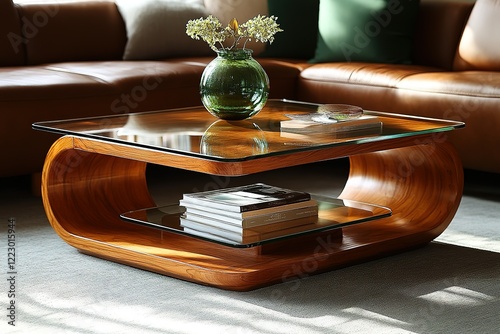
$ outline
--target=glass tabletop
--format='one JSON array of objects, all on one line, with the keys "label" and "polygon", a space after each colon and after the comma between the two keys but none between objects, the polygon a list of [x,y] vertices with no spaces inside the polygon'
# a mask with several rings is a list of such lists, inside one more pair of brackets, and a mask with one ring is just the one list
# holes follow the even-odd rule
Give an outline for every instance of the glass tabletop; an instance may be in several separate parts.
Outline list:
[{"label": "glass tabletop", "polygon": [[436,132],[448,131],[465,126],[463,122],[458,122],[369,111],[364,111],[364,115],[372,118],[372,123],[367,126],[353,126],[355,121],[346,121],[338,125],[322,124],[310,131],[287,126],[290,122],[317,115],[321,105],[287,100],[269,100],[263,110],[251,119],[240,121],[229,121],[219,120],[207,112],[202,106],[178,109],[77,119],[33,123],[33,128],[62,134],[89,138],[169,152],[219,161],[239,161],[300,151],[313,150],[320,148],[342,145],[353,145]]},{"label": "glass tabletop", "polygon": [[389,208],[381,206],[353,201],[331,198],[325,196],[311,195],[318,202],[318,216],[302,218],[281,223],[279,229],[275,229],[272,224],[243,229],[239,232],[215,227],[210,224],[202,224],[188,225],[182,221],[185,208],[176,204],[127,212],[119,216],[125,221],[183,235],[187,235],[204,240],[238,248],[252,247],[289,238],[341,228],[356,224],[365,223],[381,218],[390,216],[392,212]]}]

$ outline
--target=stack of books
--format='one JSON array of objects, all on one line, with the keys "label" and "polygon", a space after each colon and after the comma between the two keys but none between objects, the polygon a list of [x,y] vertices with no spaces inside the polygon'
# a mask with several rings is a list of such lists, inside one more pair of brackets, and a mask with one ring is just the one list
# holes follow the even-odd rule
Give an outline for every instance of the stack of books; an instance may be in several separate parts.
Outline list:
[{"label": "stack of books", "polygon": [[181,217],[180,223],[185,232],[202,237],[223,242],[234,243],[251,243],[287,234],[292,234],[304,229],[304,225],[316,224],[318,213],[318,204],[308,193],[281,188],[260,183],[243,186],[196,193],[184,194],[179,204],[185,208],[185,212]]},{"label": "stack of books", "polygon": [[295,119],[285,120],[280,122],[280,132],[282,137],[297,138],[301,138],[293,135],[296,134],[302,135],[304,134],[308,135],[315,134],[327,135],[332,138],[343,138],[352,136],[381,134],[383,124],[378,116],[366,115],[361,116],[361,117],[345,121],[331,120],[324,122],[320,119],[316,120],[313,118]]}]

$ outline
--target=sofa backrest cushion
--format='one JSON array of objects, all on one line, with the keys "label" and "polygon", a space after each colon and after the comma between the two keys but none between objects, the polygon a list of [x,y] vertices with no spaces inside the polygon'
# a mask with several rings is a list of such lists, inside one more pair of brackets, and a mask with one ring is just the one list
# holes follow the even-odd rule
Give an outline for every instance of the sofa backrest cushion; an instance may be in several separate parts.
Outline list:
[{"label": "sofa backrest cushion", "polygon": [[468,20],[459,45],[454,65],[454,70],[492,70],[496,71],[500,70],[500,0],[477,0]]},{"label": "sofa backrest cushion", "polygon": [[121,59],[126,41],[126,32],[124,23],[113,1],[93,1],[59,2],[30,3],[22,4],[19,8],[21,16],[22,31],[26,46],[27,63],[31,65],[54,62],[71,61],[114,60]]},{"label": "sofa backrest cushion", "polygon": [[334,61],[392,63],[411,63],[413,40],[419,6],[419,0],[358,0],[354,1],[336,0],[321,0],[319,10],[319,32],[315,56],[312,62],[330,62]]},{"label": "sofa backrest cushion", "polygon": [[443,69],[450,70],[452,69],[457,47],[461,37],[462,32],[474,5],[474,0],[464,1],[421,0],[414,40],[414,52],[413,59],[415,64],[437,67]]},{"label": "sofa backrest cushion", "polygon": [[204,41],[191,39],[186,33],[186,23],[190,20],[208,16],[202,0],[117,0],[116,4],[125,22],[128,38],[123,57],[124,60],[164,59],[171,57],[216,55]]},{"label": "sofa backrest cushion", "polygon": [[21,28],[18,15],[12,0],[0,0],[0,13],[1,17],[0,22],[0,66],[12,66],[24,64],[25,58],[25,52],[22,34],[21,33]]}]

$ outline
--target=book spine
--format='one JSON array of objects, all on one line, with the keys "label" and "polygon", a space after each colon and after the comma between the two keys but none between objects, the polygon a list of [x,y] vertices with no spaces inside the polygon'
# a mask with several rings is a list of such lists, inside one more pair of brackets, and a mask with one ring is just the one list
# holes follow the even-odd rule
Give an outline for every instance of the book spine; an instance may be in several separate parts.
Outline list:
[{"label": "book spine", "polygon": [[318,206],[313,206],[272,213],[267,215],[253,216],[241,219],[235,219],[216,214],[209,212],[204,212],[201,210],[186,208],[185,217],[193,221],[198,221],[207,224],[209,224],[223,228],[236,230],[244,228],[248,228],[273,224],[289,221],[305,217],[317,216],[318,212]]},{"label": "book spine", "polygon": [[[194,230],[206,233],[210,233],[212,235],[216,235],[228,239],[235,241],[241,241],[245,234],[228,230],[211,227],[212,226],[190,221],[186,219],[183,220],[181,220],[181,225],[186,232],[186,229]],[[255,233],[250,233],[253,235],[258,235]]]},{"label": "book spine", "polygon": [[194,229],[185,226],[184,231],[189,234],[207,239],[224,243],[235,244],[239,244],[243,241],[241,237],[237,238],[231,237],[233,238],[225,238],[225,237]]},{"label": "book spine", "polygon": [[307,207],[285,211],[279,211],[268,215],[254,216],[249,217],[243,219],[242,227],[247,228],[253,227],[271,224],[298,219],[303,217],[318,216],[318,209],[317,205],[311,207]]},{"label": "book spine", "polygon": [[241,222],[243,219],[247,219],[254,216],[259,216],[272,214],[278,211],[288,211],[296,209],[300,209],[309,208],[317,205],[317,201],[313,199],[312,200],[288,204],[278,207],[274,207],[266,208],[259,210],[250,211],[244,212],[237,212],[231,211],[209,206],[202,204],[196,204],[182,200],[180,200],[180,205],[186,208],[185,209],[196,213],[194,210],[204,213],[205,212],[216,214],[219,216],[226,218],[236,219]]},{"label": "book spine", "polygon": [[[269,208],[311,200],[310,194],[303,192],[289,190],[258,183],[251,185],[239,187],[208,191],[199,193],[189,194],[184,194],[180,202],[181,205],[188,206],[190,202],[193,204],[211,206],[215,208],[241,213]],[[267,192],[267,200],[262,198],[253,200],[249,200],[242,202],[241,199],[245,199],[245,196],[237,195],[231,200],[231,193],[257,193],[261,195]],[[217,197],[227,195],[227,199],[217,199]]]},{"label": "book spine", "polygon": [[248,205],[244,205],[236,206],[222,203],[218,203],[210,200],[199,200],[187,198],[180,201],[180,205],[189,206],[190,204],[211,206],[220,210],[227,210],[231,212],[237,212],[242,213],[277,207],[280,206],[302,202],[310,200],[310,195],[308,194],[299,193],[290,197],[271,201],[252,204]]}]

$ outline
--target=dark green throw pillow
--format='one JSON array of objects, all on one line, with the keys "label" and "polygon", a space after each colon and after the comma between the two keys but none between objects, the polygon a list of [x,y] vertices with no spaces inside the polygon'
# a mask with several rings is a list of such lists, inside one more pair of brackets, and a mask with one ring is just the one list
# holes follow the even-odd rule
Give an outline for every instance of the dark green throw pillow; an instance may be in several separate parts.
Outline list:
[{"label": "dark green throw pillow", "polygon": [[319,28],[316,52],[311,62],[315,63],[336,61],[341,62],[356,62],[401,63],[406,64],[411,62],[412,45],[419,5],[419,0],[321,0],[319,12]]},{"label": "dark green throw pillow", "polygon": [[309,59],[314,56],[317,44],[318,28],[319,0],[268,0],[269,16],[273,15],[277,17],[277,22],[284,31],[276,34],[274,42],[266,47],[266,50],[259,56],[268,57],[274,57],[298,59]]}]

